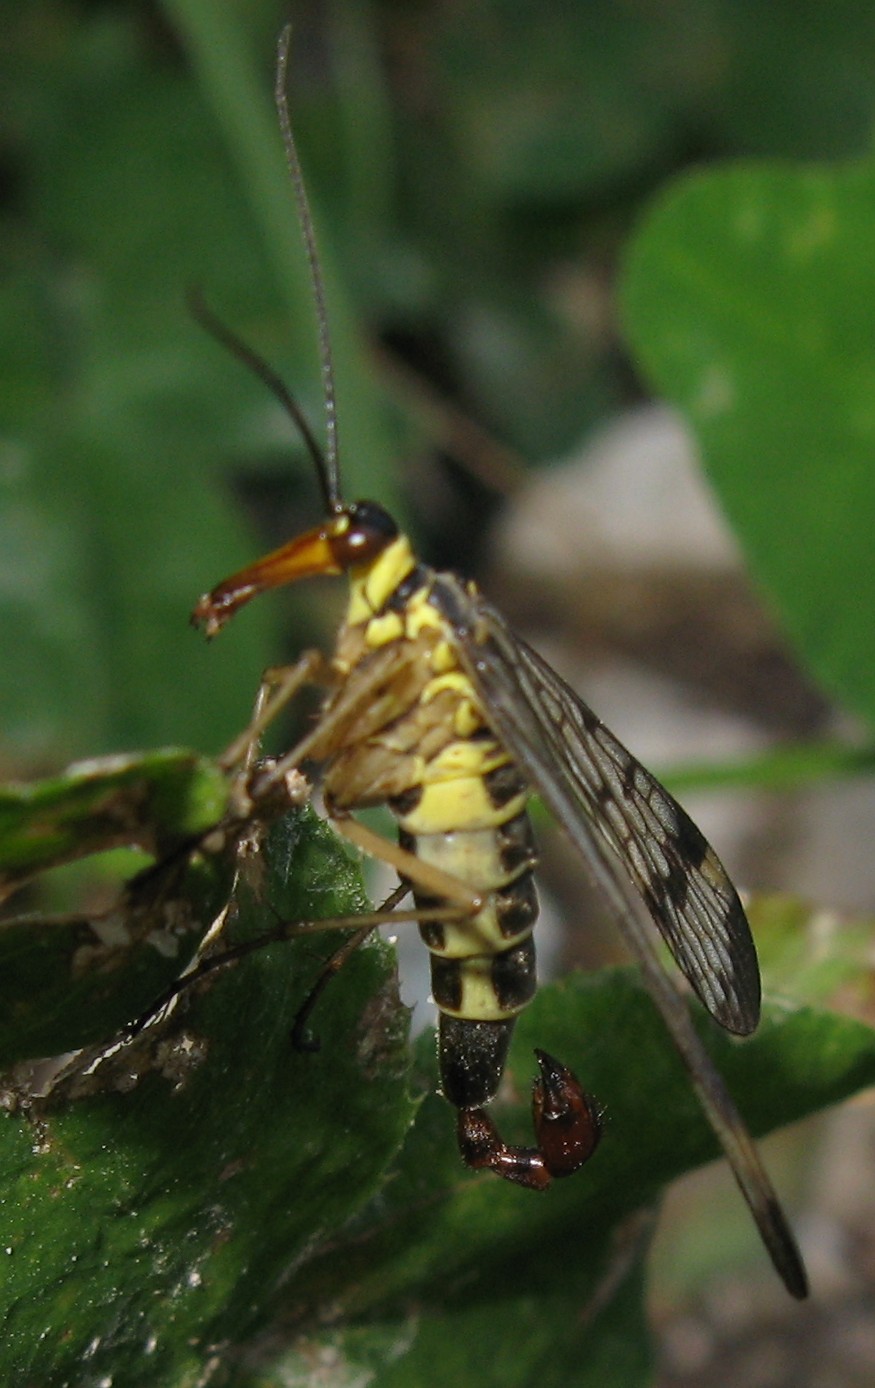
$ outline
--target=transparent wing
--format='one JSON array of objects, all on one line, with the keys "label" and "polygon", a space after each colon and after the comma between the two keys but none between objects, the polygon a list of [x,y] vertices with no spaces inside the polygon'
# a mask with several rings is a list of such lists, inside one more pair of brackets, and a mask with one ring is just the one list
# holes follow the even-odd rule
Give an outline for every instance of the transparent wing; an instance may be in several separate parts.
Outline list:
[{"label": "transparent wing", "polygon": [[512,633],[500,614],[478,595],[472,595],[451,578],[439,576],[433,594],[457,634],[459,658],[488,710],[489,722],[546,803],[614,911],[620,929],[642,969],[644,980],[686,1067],[698,1099],[724,1151],[778,1273],[793,1296],[807,1296],[807,1278],[795,1241],[749,1132],[695,1028],[684,1000],[657,955],[651,925],[655,923],[705,1006],[728,1029],[744,1034],[756,1027],[760,998],[759,970],[749,928],[737,895],[715,855],[678,803],[647,773],[540,656]]},{"label": "transparent wing", "polygon": [[760,1004],[760,978],[755,948],[741,902],[717,856],[677,801],[622,745],[588,707],[533,649],[513,634],[500,614],[480,597],[465,597],[474,618],[460,647],[462,659],[489,712],[490,723],[518,761],[614,907],[619,926],[636,953],[640,953],[632,920],[649,919],[655,924],[702,1003],[723,1027],[737,1034],[748,1034],[757,1026]]}]

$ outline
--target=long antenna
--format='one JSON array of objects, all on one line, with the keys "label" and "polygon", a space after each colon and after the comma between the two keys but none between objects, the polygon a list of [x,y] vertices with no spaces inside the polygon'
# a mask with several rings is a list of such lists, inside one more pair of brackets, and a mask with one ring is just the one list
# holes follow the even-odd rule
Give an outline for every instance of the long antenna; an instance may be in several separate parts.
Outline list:
[{"label": "long antenna", "polygon": [[252,371],[274,395],[292,419],[301,434],[314,465],[322,487],[327,510],[336,510],[336,502],[323,452],[302,409],[284,382],[269,364],[220,319],[208,306],[199,289],[195,288],[189,291],[187,299],[190,312],[203,329]]},{"label": "long antenna", "polygon": [[275,91],[275,98],[287,164],[297,206],[298,216],[307,256],[316,315],[326,429],[326,450],[320,474],[323,481],[329,512],[341,511],[336,397],[332,353],[323,280],[310,208],[290,120],[287,93],[288,59],[292,25],[287,25],[281,32],[278,43]]}]

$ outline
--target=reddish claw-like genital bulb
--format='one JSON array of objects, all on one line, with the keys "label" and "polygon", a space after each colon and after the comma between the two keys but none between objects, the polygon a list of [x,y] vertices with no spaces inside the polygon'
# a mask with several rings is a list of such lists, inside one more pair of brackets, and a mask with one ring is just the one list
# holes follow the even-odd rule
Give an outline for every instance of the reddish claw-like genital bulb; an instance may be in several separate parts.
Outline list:
[{"label": "reddish claw-like genital bulb", "polygon": [[457,1133],[460,1151],[464,1161],[472,1169],[491,1170],[503,1178],[533,1190],[545,1190],[553,1179],[572,1174],[588,1161],[597,1147],[602,1132],[598,1108],[570,1069],[542,1050],[535,1051],[541,1074],[533,1084],[532,1111],[537,1147],[512,1146],[502,1140],[494,1123],[483,1108],[463,1109],[459,1112]]}]

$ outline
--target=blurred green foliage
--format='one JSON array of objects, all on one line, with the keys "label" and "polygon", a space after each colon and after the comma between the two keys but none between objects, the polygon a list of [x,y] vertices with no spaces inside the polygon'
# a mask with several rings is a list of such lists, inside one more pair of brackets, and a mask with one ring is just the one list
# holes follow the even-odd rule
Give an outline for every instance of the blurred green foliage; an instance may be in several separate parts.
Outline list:
[{"label": "blurred green foliage", "polygon": [[[186,630],[185,615],[201,590],[315,510],[315,495],[296,441],[262,386],[202,336],[185,312],[185,289],[198,283],[219,312],[283,370],[318,425],[320,405],[310,296],[270,98],[275,33],[288,15],[296,23],[291,87],[295,124],[321,236],[338,358],[341,436],[347,491],[395,503],[399,459],[435,444],[427,423],[381,397],[365,339],[383,339],[511,449],[534,460],[549,458],[638,391],[612,312],[614,265],[628,229],[655,188],[684,165],[737,154],[803,158],[859,155],[868,149],[875,87],[875,17],[864,0],[835,5],[708,0],[540,8],[517,0],[437,5],[174,1],[162,4],[37,0],[7,13],[0,67],[3,102],[0,317],[0,614],[2,755],[15,770],[58,766],[71,756],[169,742],[213,750],[242,723],[258,669],[280,653],[268,603],[241,619],[231,639],[208,651]],[[444,511],[423,504],[410,507],[441,556],[470,571],[474,556],[450,551]],[[318,622],[319,592],[301,604],[296,646]]]},{"label": "blurred green foliage", "polygon": [[[185,626],[194,598],[223,574],[319,512],[300,445],[262,387],[200,335],[185,311],[185,290],[197,283],[216,310],[281,369],[317,424],[321,407],[311,299],[270,98],[275,35],[290,11],[295,24],[291,102],[328,280],[346,491],[398,505],[399,459],[446,445],[414,396],[377,372],[371,345],[380,340],[516,455],[545,462],[643,391],[634,363],[693,419],[713,482],[799,650],[831,690],[875,717],[875,657],[866,624],[875,590],[869,533],[872,510],[872,175],[866,168],[802,170],[785,161],[869,156],[875,94],[875,13],[866,1],[683,0],[545,7],[528,0],[464,0],[456,5],[220,0],[35,0],[7,15],[0,64],[4,121],[0,164],[0,760],[19,774],[55,767],[72,756],[171,743],[213,752],[244,723],[260,669],[284,651],[267,602],[242,615],[228,638],[208,650]],[[646,1383],[651,1363],[643,1329],[641,1243],[618,1270],[610,1242],[666,1179],[714,1152],[632,979],[617,974],[543,996],[522,1027],[521,1045],[593,1046],[586,1077],[613,1109],[601,1165],[535,1212],[514,1192],[460,1175],[444,1106],[428,1100],[385,1189],[380,1184],[411,1119],[401,1022],[378,951],[364,952],[327,1018],[331,1055],[290,1058],[285,1032],[319,956],[310,943],[251,959],[192,1005],[210,1054],[184,1072],[180,1031],[129,1102],[119,1086],[48,1113],[41,1153],[27,1120],[8,1120],[3,1177],[11,1223],[9,1371],[42,1383],[78,1381],[192,1382],[223,1344],[273,1332],[285,1278],[306,1268],[283,1312],[301,1336],[286,1360],[223,1366],[217,1381],[259,1386],[297,1380],[317,1362],[387,1383],[489,1382]],[[805,1007],[773,1014],[762,1036],[742,1048],[713,1040],[758,1132],[846,1093],[873,1076],[871,1032]],[[458,540],[483,526],[452,523],[420,485],[410,511],[436,553],[469,573],[477,561]],[[316,587],[301,600],[287,644],[297,651],[318,627],[324,596]],[[689,167],[742,157],[770,162],[689,174],[643,212],[665,182]],[[638,223],[621,297],[634,361],[616,320],[617,263]],[[301,872],[324,915],[326,883],[345,874],[306,862]],[[293,835],[269,865],[292,892]],[[628,1144],[647,1111],[646,1142]],[[317,909],[291,895],[290,915]]]},{"label": "blurred green foliage", "polygon": [[734,529],[743,540],[753,572],[770,596],[804,663],[839,700],[875,725],[875,659],[871,615],[875,607],[875,554],[870,527],[875,513],[875,342],[871,306],[875,299],[875,255],[871,233],[875,211],[875,164],[871,161],[843,167],[801,168],[762,162],[696,174],[676,183],[650,212],[632,250],[624,289],[628,326],[657,387],[693,420],[706,467]]}]

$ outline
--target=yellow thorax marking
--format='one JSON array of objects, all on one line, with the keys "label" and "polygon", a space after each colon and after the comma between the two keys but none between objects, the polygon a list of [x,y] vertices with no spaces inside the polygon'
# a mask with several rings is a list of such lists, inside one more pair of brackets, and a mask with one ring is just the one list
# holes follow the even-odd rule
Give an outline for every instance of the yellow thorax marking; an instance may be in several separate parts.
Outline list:
[{"label": "yellow thorax marking", "polygon": [[373,563],[351,571],[350,576],[351,587],[347,618],[349,625],[358,625],[370,622],[398,585],[417,564],[407,537],[402,534],[397,537],[378,557]]},{"label": "yellow thorax marking", "polygon": [[481,777],[506,764],[508,760],[507,754],[494,740],[483,744],[462,740],[450,742],[432,758],[430,764],[432,777]]},{"label": "yellow thorax marking", "polygon": [[378,617],[371,617],[367,624],[366,646],[371,650],[401,639],[405,633],[403,617],[399,612],[387,612]]},{"label": "yellow thorax marking", "polygon": [[422,589],[414,595],[406,611],[406,632],[409,639],[416,640],[423,631],[431,630],[442,631],[445,626],[445,619],[430,600],[429,590]]},{"label": "yellow thorax marking", "polygon": [[528,797],[524,791],[502,806],[496,807],[492,802],[482,775],[450,775],[438,773],[432,763],[423,769],[422,791],[418,804],[403,815],[401,821],[405,829],[416,836],[452,833],[462,834],[470,830],[490,828],[501,826],[522,812]]}]

